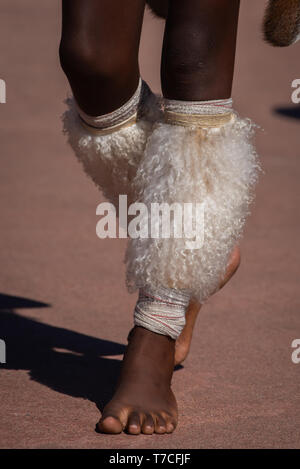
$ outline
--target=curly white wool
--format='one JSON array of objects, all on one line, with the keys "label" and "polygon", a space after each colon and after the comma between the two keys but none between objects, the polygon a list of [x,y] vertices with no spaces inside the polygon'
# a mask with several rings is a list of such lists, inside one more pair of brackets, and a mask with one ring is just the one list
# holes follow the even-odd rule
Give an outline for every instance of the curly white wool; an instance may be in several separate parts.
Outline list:
[{"label": "curly white wool", "polygon": [[[105,197],[117,207],[119,194],[128,194],[129,202],[134,199],[131,189],[131,182],[135,175],[137,167],[144,151],[147,139],[152,130],[153,124],[157,120],[160,113],[157,96],[153,94],[144,81],[140,89],[140,100],[136,99],[136,92],[131,101],[134,105],[129,108],[133,116],[137,112],[137,118],[136,122],[119,130],[103,135],[98,135],[86,125],[83,125],[78,113],[78,108],[73,97],[67,98],[66,103],[69,107],[63,116],[63,131],[68,136],[68,141],[87,174],[102,191]],[[109,127],[116,122],[120,123],[122,119],[127,120],[130,115],[127,103],[121,108],[122,114],[117,109],[117,115],[115,112],[98,118],[101,128]]]},{"label": "curly white wool", "polygon": [[160,122],[156,124],[148,141],[145,153],[140,163],[136,176],[133,181],[139,201],[145,203],[149,208],[152,202],[183,203],[204,203],[204,245],[199,249],[187,250],[184,238],[155,239],[151,238],[130,239],[126,255],[127,273],[127,285],[130,292],[145,287],[158,288],[162,285],[176,289],[187,289],[194,298],[201,302],[205,301],[218,287],[220,280],[224,274],[231,251],[241,235],[245,220],[249,212],[249,205],[253,198],[253,188],[257,180],[259,165],[257,155],[251,142],[254,126],[249,119],[241,119],[236,116],[233,122],[228,123],[217,129],[200,129],[167,124]]}]

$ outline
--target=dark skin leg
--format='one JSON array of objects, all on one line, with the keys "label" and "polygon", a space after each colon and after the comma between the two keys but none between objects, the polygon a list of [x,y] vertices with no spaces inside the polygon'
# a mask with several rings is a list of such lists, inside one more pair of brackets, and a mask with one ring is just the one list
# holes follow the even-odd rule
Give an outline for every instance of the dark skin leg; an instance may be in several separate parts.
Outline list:
[{"label": "dark skin leg", "polygon": [[[240,0],[212,0],[190,1],[172,0],[165,28],[161,68],[161,77],[163,94],[165,98],[190,101],[197,101],[228,98],[231,96],[235,55]],[[198,302],[191,302],[186,315],[186,325],[176,342],[175,357],[175,364],[182,363],[187,356],[190,348],[194,326],[201,306]],[[220,284],[220,289],[224,286],[239,266],[240,260],[239,248],[235,248],[230,260],[226,276]]]},{"label": "dark skin leg", "polygon": [[[69,80],[77,102],[86,113],[96,115],[107,113],[119,107],[131,97],[137,86],[139,76],[137,56],[144,5],[144,1],[138,0],[83,0],[63,0],[63,29],[60,53],[62,66]],[[233,66],[227,66],[229,46],[224,49],[225,37],[231,36],[231,56],[234,57],[235,43],[235,26],[237,22],[238,4],[235,0],[180,0],[172,0],[166,30],[162,66],[162,80],[164,96],[174,99],[191,100],[224,98],[230,95],[229,79],[230,69],[232,78]],[[115,395],[105,408],[97,427],[99,431],[107,433],[119,433],[124,430],[131,434],[169,433],[175,429],[177,422],[177,405],[171,386],[175,355],[175,341],[166,336],[160,335],[136,326],[131,334],[123,362],[121,374]],[[185,54],[191,64],[196,57],[206,65],[210,65],[210,73],[205,72],[206,67],[202,66],[194,80],[195,67],[182,65],[181,53],[172,55],[172,51],[177,51],[180,43],[190,44]],[[223,24],[215,20],[215,16],[228,18]],[[194,41],[189,33],[190,28],[198,34]],[[215,42],[214,47],[209,47],[213,38]],[[222,81],[223,85],[217,85],[217,80]],[[224,81],[224,74],[229,76]],[[206,85],[211,89],[206,91]],[[199,2],[202,7],[199,11]],[[174,34],[177,29],[180,33]]]},{"label": "dark skin leg", "polygon": [[234,65],[239,7],[239,0],[171,0],[165,31],[161,67],[161,78],[163,94],[166,98],[189,101],[230,98],[231,94]]},{"label": "dark skin leg", "polygon": [[61,65],[68,79],[76,100],[84,112],[94,116],[105,114],[117,109],[133,95],[138,85],[139,76],[138,53],[140,37],[145,5],[145,0],[80,0],[62,0],[62,32],[60,48]]},{"label": "dark skin leg", "polygon": [[[230,0],[224,1],[172,0],[166,27],[162,64],[162,84],[164,96],[171,99],[192,100],[204,100],[230,97],[231,92],[239,2]],[[170,387],[174,363],[183,360],[187,353],[195,320],[199,310],[199,305],[191,303],[188,316],[187,327],[177,345],[177,351],[175,341],[143,329],[139,327],[135,327],[129,337],[128,345],[123,364],[122,375],[115,396],[105,408],[97,429],[103,432],[114,433],[120,432],[125,428],[129,433],[136,434],[142,433],[146,434],[172,432],[177,425],[177,403]],[[226,277],[220,283],[221,288],[237,270],[239,260],[234,259],[229,265]],[[198,40],[194,40],[189,31],[194,31]],[[189,48],[183,47],[188,37]],[[214,41],[213,48],[209,45]],[[202,64],[198,70],[198,63]],[[218,18],[223,18],[222,23]],[[195,59],[197,64],[193,65]]]}]

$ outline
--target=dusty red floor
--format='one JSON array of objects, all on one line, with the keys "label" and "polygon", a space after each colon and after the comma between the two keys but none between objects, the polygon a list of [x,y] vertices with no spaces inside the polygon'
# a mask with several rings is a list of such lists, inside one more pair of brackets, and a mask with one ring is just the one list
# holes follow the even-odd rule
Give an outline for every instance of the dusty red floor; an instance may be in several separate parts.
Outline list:
[{"label": "dusty red floor", "polygon": [[[135,297],[127,294],[124,285],[124,241],[110,240],[100,241],[95,234],[95,209],[102,197],[84,175],[62,135],[59,117],[64,108],[63,102],[68,86],[58,64],[57,50],[60,25],[59,1],[2,0],[0,21],[1,77],[7,84],[7,104],[0,104],[1,140],[1,191],[1,290],[0,337],[7,342],[7,364],[1,367],[0,447],[5,448],[203,448],[299,447],[300,406],[299,401],[300,366],[291,362],[291,341],[300,337],[299,276],[300,255],[299,188],[300,171],[299,120],[274,112],[277,107],[297,108],[291,101],[291,80],[300,77],[299,59],[300,44],[287,50],[271,48],[262,42],[260,30],[263,1],[242,2],[234,93],[235,104],[241,114],[249,116],[264,128],[257,140],[265,172],[258,188],[256,203],[242,244],[243,260],[239,273],[221,293],[212,298],[202,312],[197,325],[191,353],[183,368],[174,373],[174,389],[179,402],[180,416],[178,429],[173,435],[140,437],[98,435],[93,431],[100,414],[95,402],[101,406],[110,395],[118,372],[127,332],[131,325]],[[163,24],[146,15],[141,53],[142,74],[155,90],[159,91],[159,58]]]}]

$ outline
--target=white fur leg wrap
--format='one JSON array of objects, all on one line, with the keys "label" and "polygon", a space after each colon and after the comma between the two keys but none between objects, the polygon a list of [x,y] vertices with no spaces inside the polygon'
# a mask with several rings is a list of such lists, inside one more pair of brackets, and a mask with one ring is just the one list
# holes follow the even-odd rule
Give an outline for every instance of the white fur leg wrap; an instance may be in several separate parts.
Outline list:
[{"label": "white fur leg wrap", "polygon": [[187,292],[161,287],[154,289],[146,287],[140,290],[139,295],[134,314],[134,324],[145,328],[156,333],[169,336],[173,339],[176,340],[185,326],[185,314],[190,300],[190,296]]},{"label": "white fur leg wrap", "polygon": [[130,202],[134,197],[131,191],[131,182],[135,175],[138,164],[144,151],[147,139],[155,122],[160,114],[158,99],[151,91],[145,82],[140,79],[139,86],[131,99],[120,108],[108,114],[96,117],[89,116],[79,109],[73,97],[67,99],[68,110],[63,114],[64,133],[68,136],[68,141],[87,174],[103,192],[106,198],[117,206],[119,194],[127,194]]},{"label": "white fur leg wrap", "polygon": [[[127,271],[127,285],[130,292],[146,286],[154,290],[161,285],[180,290],[186,290],[201,303],[217,290],[226,270],[230,254],[240,237],[254,195],[253,189],[258,177],[259,165],[257,155],[251,140],[255,127],[249,119],[242,119],[232,111],[230,100],[220,100],[209,102],[187,102],[165,100],[164,115],[166,120],[155,125],[133,183],[136,187],[137,201],[145,203],[149,214],[151,203],[185,204],[183,203],[204,204],[203,243],[199,249],[187,249],[186,239],[173,236],[166,238],[141,237],[130,239],[126,255]],[[149,218],[147,214],[141,222],[149,225]]]}]

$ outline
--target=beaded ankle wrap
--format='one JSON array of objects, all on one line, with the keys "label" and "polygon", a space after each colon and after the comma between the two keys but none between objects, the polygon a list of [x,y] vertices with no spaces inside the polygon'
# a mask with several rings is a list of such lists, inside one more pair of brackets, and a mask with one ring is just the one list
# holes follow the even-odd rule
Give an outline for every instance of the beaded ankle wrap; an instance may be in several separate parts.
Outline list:
[{"label": "beaded ankle wrap", "polygon": [[140,326],[159,334],[170,336],[172,339],[176,340],[185,326],[185,315],[190,299],[190,295],[186,292],[163,287],[153,289],[145,287],[139,291],[139,296],[134,313],[134,323],[136,326]]},{"label": "beaded ankle wrap", "polygon": [[137,89],[134,94],[124,105],[108,114],[97,116],[90,116],[81,110],[76,103],[76,107],[79,115],[82,120],[82,124],[95,133],[95,135],[105,135],[116,131],[133,124],[137,121],[138,108],[141,107],[151,92],[147,84],[140,78]]},{"label": "beaded ankle wrap", "polygon": [[165,100],[164,111],[164,122],[168,124],[178,125],[188,127],[195,127],[210,128],[219,127],[234,120],[234,114],[232,110],[232,99],[227,99],[225,100],[217,100],[197,102],[189,101],[191,102],[185,102],[174,100]]}]

